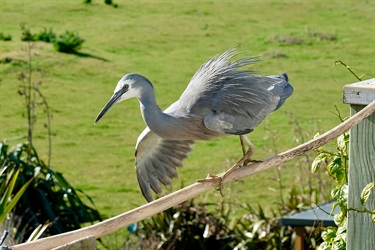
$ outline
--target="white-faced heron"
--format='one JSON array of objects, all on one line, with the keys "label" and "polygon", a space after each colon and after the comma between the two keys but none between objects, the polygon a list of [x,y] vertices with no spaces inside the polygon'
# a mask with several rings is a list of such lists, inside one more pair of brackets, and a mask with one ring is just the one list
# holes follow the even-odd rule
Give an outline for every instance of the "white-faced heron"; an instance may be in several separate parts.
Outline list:
[{"label": "white-faced heron", "polygon": [[[121,78],[116,87],[113,95],[96,118],[95,123],[115,104],[135,96],[139,101],[143,118],[147,126],[138,138],[135,153],[137,178],[143,195],[149,202],[153,199],[151,189],[158,194],[162,193],[161,183],[165,185],[171,184],[171,178],[178,177],[176,166],[182,166],[183,159],[187,157],[195,140],[207,140],[226,135],[240,135],[241,141],[245,140],[249,146],[248,152],[244,152],[244,157],[225,173],[229,173],[248,160],[255,149],[246,135],[251,132],[269,115],[280,107],[293,92],[293,87],[289,84],[287,74],[272,76],[256,76],[253,71],[239,69],[256,61],[254,57],[248,57],[232,61],[230,60],[239,54],[233,47],[221,55],[212,58],[202,65],[192,78],[186,89],[182,94],[179,100],[174,103],[163,112],[157,104],[153,86],[147,78],[138,74],[128,74]],[[227,174],[219,177],[212,176],[207,179],[209,181],[217,178],[221,179],[220,189],[222,185],[222,181]]]}]

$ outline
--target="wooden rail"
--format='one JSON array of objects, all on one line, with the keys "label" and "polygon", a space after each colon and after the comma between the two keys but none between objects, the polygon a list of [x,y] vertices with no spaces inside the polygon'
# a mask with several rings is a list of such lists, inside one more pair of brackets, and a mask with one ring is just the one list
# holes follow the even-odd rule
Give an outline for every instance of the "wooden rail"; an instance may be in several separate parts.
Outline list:
[{"label": "wooden rail", "polygon": [[[219,187],[219,182],[196,182],[196,183],[149,203],[132,210],[93,225],[73,231],[41,239],[31,242],[12,246],[12,249],[17,250],[25,249],[30,250],[41,250],[54,248],[85,237],[94,236],[99,239],[104,236],[126,227],[136,222],[147,218],[194,197],[207,191]],[[239,168],[227,177],[224,182],[225,183],[236,181],[278,165],[282,164],[319,147],[336,138],[343,133],[354,127],[364,119],[371,115],[375,112],[375,101],[372,101],[371,103],[344,122],[316,138],[289,150],[269,158],[260,163],[256,163]]]}]

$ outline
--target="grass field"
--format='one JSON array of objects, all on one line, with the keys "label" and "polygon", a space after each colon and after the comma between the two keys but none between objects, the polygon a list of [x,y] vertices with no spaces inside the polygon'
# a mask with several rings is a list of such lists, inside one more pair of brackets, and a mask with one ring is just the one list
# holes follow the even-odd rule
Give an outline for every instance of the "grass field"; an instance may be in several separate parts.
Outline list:
[{"label": "grass field", "polygon": [[[0,139],[9,139],[26,135],[26,121],[24,117],[23,99],[17,94],[19,73],[27,69],[27,53],[21,49],[27,44],[20,41],[20,23],[25,23],[34,33],[46,28],[52,28],[57,34],[67,30],[76,32],[86,40],[79,54],[65,54],[54,51],[51,44],[37,42],[32,45],[32,66],[44,71],[41,89],[47,99],[53,114],[52,124],[53,138],[52,168],[62,173],[74,186],[83,190],[93,198],[99,211],[106,216],[112,216],[146,203],[139,190],[134,171],[134,148],[137,137],[145,126],[141,117],[137,101],[132,100],[115,107],[94,127],[93,120],[111,95],[118,80],[126,73],[136,72],[147,76],[154,84],[159,104],[164,109],[179,97],[194,73],[208,58],[238,44],[249,55],[269,55],[253,67],[262,74],[268,75],[286,72],[296,91],[285,105],[249,136],[258,148],[253,158],[262,159],[272,155],[272,150],[279,152],[296,145],[294,125],[290,123],[288,112],[292,112],[307,135],[324,132],[340,122],[331,112],[336,104],[344,115],[348,115],[348,106],[342,104],[342,87],[357,80],[342,66],[331,68],[335,60],[341,60],[351,66],[364,80],[375,76],[375,1],[310,1],[306,2],[272,1],[205,2],[175,1],[156,2],[146,1],[117,1],[119,8],[110,7],[98,0],[87,6],[80,1],[20,1],[0,0],[1,33],[12,35],[13,40],[9,42],[0,41],[0,59],[11,58],[13,62],[1,64],[0,100]],[[193,152],[179,171],[180,178],[175,180],[173,190],[178,189],[183,184],[188,185],[210,173],[221,173],[242,156],[237,136],[196,143]],[[226,199],[233,202],[259,204],[269,206],[278,201],[276,170],[271,170],[225,187]],[[305,185],[300,179],[309,169],[309,165],[303,166],[303,175],[295,161],[283,169],[283,182],[286,189],[294,183]],[[44,120],[41,108],[35,134],[35,144],[41,157],[47,158],[47,130],[43,128]],[[216,203],[222,199],[217,192],[210,192],[202,197]],[[264,127],[278,131],[270,138],[265,138],[267,131]],[[35,70],[33,78],[36,82],[41,76]],[[11,145],[23,141],[23,139],[10,141]]]}]

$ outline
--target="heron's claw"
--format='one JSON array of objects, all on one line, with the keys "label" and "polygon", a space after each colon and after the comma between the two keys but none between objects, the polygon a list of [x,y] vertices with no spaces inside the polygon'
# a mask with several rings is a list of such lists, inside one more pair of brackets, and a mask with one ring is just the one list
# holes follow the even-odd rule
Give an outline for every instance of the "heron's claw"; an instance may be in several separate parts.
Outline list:
[{"label": "heron's claw", "polygon": [[240,137],[244,156],[234,165],[225,172],[219,175],[211,174],[209,173],[205,179],[201,179],[197,181],[200,182],[219,182],[219,185],[217,189],[218,189],[222,197],[224,197],[223,187],[225,178],[238,168],[242,166],[248,165],[249,163],[253,163],[262,162],[258,160],[254,160],[250,159],[250,158],[255,150],[255,147],[246,136],[244,137],[246,141],[249,146],[249,148],[246,152],[243,141],[241,135]]},{"label": "heron's claw", "polygon": [[224,197],[223,187],[224,183],[223,182],[226,176],[226,172],[223,174],[219,175],[211,174],[209,173],[205,179],[200,179],[196,181],[201,182],[219,182],[219,187],[216,189],[219,190],[221,196]]}]

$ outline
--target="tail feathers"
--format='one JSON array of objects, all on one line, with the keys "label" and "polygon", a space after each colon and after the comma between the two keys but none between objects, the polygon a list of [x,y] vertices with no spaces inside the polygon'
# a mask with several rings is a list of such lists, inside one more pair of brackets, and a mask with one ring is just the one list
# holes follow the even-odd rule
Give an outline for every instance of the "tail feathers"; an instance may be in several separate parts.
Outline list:
[{"label": "tail feathers", "polygon": [[275,85],[278,87],[274,88],[274,89],[276,93],[274,94],[278,94],[280,96],[280,100],[275,110],[276,110],[282,106],[286,100],[287,98],[291,96],[294,90],[292,86],[288,81],[288,75],[285,73],[282,74],[278,76],[274,76],[274,78],[276,78],[280,81]]}]

